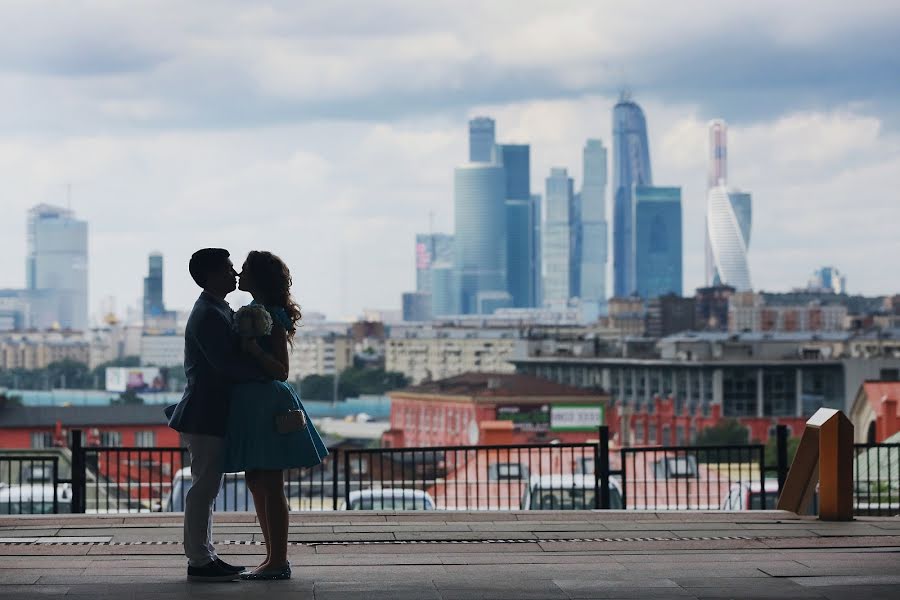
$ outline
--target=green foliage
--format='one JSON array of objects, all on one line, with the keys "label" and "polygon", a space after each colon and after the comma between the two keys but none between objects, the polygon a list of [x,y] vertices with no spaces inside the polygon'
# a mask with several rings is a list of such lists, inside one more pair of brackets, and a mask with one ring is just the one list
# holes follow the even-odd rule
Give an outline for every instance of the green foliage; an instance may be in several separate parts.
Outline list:
[{"label": "green foliage", "polygon": [[734,419],[724,419],[712,427],[708,427],[699,432],[696,437],[696,444],[702,446],[731,445],[745,445],[749,443],[749,433],[747,428]]},{"label": "green foliage", "polygon": [[23,406],[22,400],[20,396],[11,395],[10,393],[5,390],[0,390],[0,410],[8,407]]},{"label": "green foliage", "polygon": [[144,405],[144,400],[142,397],[138,396],[136,392],[132,390],[123,391],[117,398],[110,400],[110,405]]},{"label": "green foliage", "polygon": [[[768,466],[773,466],[777,465],[777,439],[775,436],[771,436],[765,447],[765,464]],[[789,437],[787,441],[787,465],[791,464],[800,442],[800,437]]]},{"label": "green foliage", "polygon": [[[409,379],[399,372],[387,372],[382,369],[368,369],[352,367],[341,372],[338,384],[338,399],[343,400],[364,395],[380,395],[389,391],[406,387],[409,383]],[[311,375],[302,379],[300,383],[300,396],[306,400],[331,400],[334,394],[334,376]]]}]

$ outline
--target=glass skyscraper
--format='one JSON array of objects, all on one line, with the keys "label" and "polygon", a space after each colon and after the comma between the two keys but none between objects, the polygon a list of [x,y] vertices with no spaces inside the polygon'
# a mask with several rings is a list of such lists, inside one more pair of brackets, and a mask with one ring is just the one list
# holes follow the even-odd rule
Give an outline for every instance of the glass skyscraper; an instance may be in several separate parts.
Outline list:
[{"label": "glass skyscraper", "polygon": [[750,194],[726,187],[728,159],[727,144],[727,124],[721,118],[709,122],[709,139],[707,207],[705,236],[706,280],[707,285],[729,285],[740,291],[751,290],[751,281],[748,257],[752,219],[752,200]]},{"label": "glass skyscraper", "polygon": [[748,258],[752,213],[751,198],[750,194],[734,191],[721,185],[709,189],[707,199],[707,235],[714,285],[729,285],[739,291],[750,291],[752,287]]},{"label": "glass skyscraper", "polygon": [[565,306],[570,297],[571,287],[571,263],[572,245],[571,222],[574,205],[573,179],[569,177],[565,168],[552,168],[550,174],[546,179],[546,191],[545,196],[546,212],[541,242],[542,258],[542,285],[543,305],[548,306]]},{"label": "glass skyscraper", "polygon": [[454,237],[455,273],[459,300],[458,309],[461,314],[474,314],[478,312],[479,293],[506,293],[507,245],[505,200],[506,196],[506,182],[504,168],[497,164],[477,162],[467,164],[456,168],[454,178],[455,233]]},{"label": "glass skyscraper", "polygon": [[606,217],[607,151],[600,139],[588,139],[583,151],[583,181],[580,197],[581,220],[580,285],[580,298],[595,316],[605,312],[606,298],[606,272],[608,257],[608,235]]},{"label": "glass skyscraper", "polygon": [[682,292],[682,217],[681,190],[677,187],[634,186],[633,190],[636,290],[638,295],[646,300],[672,293],[680,296]]},{"label": "glass skyscraper", "polygon": [[631,100],[628,94],[623,93],[613,111],[613,259],[614,293],[615,297],[627,297],[636,291],[633,226],[632,186],[652,186],[652,178],[645,116],[639,105]]},{"label": "glass skyscraper", "polygon": [[145,318],[153,316],[161,316],[165,311],[163,296],[163,255],[155,252],[150,254],[148,258],[148,276],[144,278],[143,314]]},{"label": "glass skyscraper", "polygon": [[530,200],[531,220],[533,228],[533,239],[532,256],[530,264],[530,275],[533,281],[534,301],[533,306],[538,307],[543,305],[542,256],[542,200],[540,194],[532,194]]},{"label": "glass skyscraper", "polygon": [[475,117],[469,121],[469,162],[493,162],[495,150],[495,121],[488,117]]},{"label": "glass skyscraper", "polygon": [[508,290],[514,307],[534,307],[536,301],[534,287],[533,264],[535,240],[535,229],[533,221],[533,211],[530,187],[530,146],[526,145],[498,145],[499,156],[505,172],[506,190],[507,244],[507,270]]},{"label": "glass skyscraper", "polygon": [[86,221],[76,220],[73,211],[41,203],[28,212],[27,231],[26,286],[32,300],[30,325],[41,330],[55,326],[76,330],[85,330],[89,327],[88,310],[88,227]]},{"label": "glass skyscraper", "polygon": [[430,292],[432,280],[430,270],[435,263],[442,262],[453,262],[453,235],[439,233],[417,234],[415,250],[416,258],[416,292]]}]

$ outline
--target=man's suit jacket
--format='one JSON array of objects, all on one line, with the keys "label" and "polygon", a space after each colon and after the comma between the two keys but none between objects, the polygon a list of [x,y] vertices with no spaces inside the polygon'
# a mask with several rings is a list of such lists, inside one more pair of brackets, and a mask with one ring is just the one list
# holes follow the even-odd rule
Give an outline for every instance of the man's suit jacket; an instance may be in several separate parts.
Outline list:
[{"label": "man's suit jacket", "polygon": [[169,419],[169,426],[182,433],[197,433],[224,437],[227,429],[229,393],[230,387],[235,383],[264,380],[268,379],[250,358],[240,355],[239,341],[232,328],[233,312],[226,302],[204,291],[195,303],[188,320],[185,332],[185,356],[184,365],[187,383],[183,397],[178,404],[167,407],[166,414]]}]

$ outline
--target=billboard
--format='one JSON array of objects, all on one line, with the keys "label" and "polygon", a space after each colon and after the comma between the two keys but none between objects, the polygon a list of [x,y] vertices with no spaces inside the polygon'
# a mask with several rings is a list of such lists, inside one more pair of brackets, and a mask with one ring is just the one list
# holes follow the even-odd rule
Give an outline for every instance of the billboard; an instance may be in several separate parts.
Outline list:
[{"label": "billboard", "polygon": [[138,392],[167,392],[167,384],[164,371],[157,367],[107,367],[106,372],[106,391],[117,392],[133,391]]},{"label": "billboard", "polygon": [[605,422],[604,406],[598,405],[570,404],[572,405],[552,405],[550,417],[550,430],[555,431],[594,431]]},{"label": "billboard", "polygon": [[509,404],[507,405],[498,405],[496,411],[496,419],[502,421],[512,421],[515,427],[522,431],[536,432],[541,431],[545,432],[550,430],[551,416],[550,405],[546,404]]}]

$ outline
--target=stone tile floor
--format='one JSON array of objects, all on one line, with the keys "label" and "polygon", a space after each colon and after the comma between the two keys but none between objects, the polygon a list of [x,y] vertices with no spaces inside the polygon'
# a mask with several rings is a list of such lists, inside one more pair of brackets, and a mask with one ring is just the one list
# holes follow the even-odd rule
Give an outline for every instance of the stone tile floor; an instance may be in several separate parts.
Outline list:
[{"label": "stone tile floor", "polygon": [[[335,513],[292,513],[289,554],[295,570],[291,581],[262,583],[189,584],[185,580],[185,561],[181,555],[181,514],[137,515],[0,516],[0,596],[18,599],[64,597],[68,599],[150,599],[254,597],[331,600],[572,599],[609,598],[814,598],[879,600],[900,598],[900,518],[861,518],[849,523],[828,523],[779,511],[746,513],[696,512],[643,513],[614,511],[533,512]],[[254,566],[264,553],[253,514],[220,514],[214,529],[220,555],[231,562]]]}]

